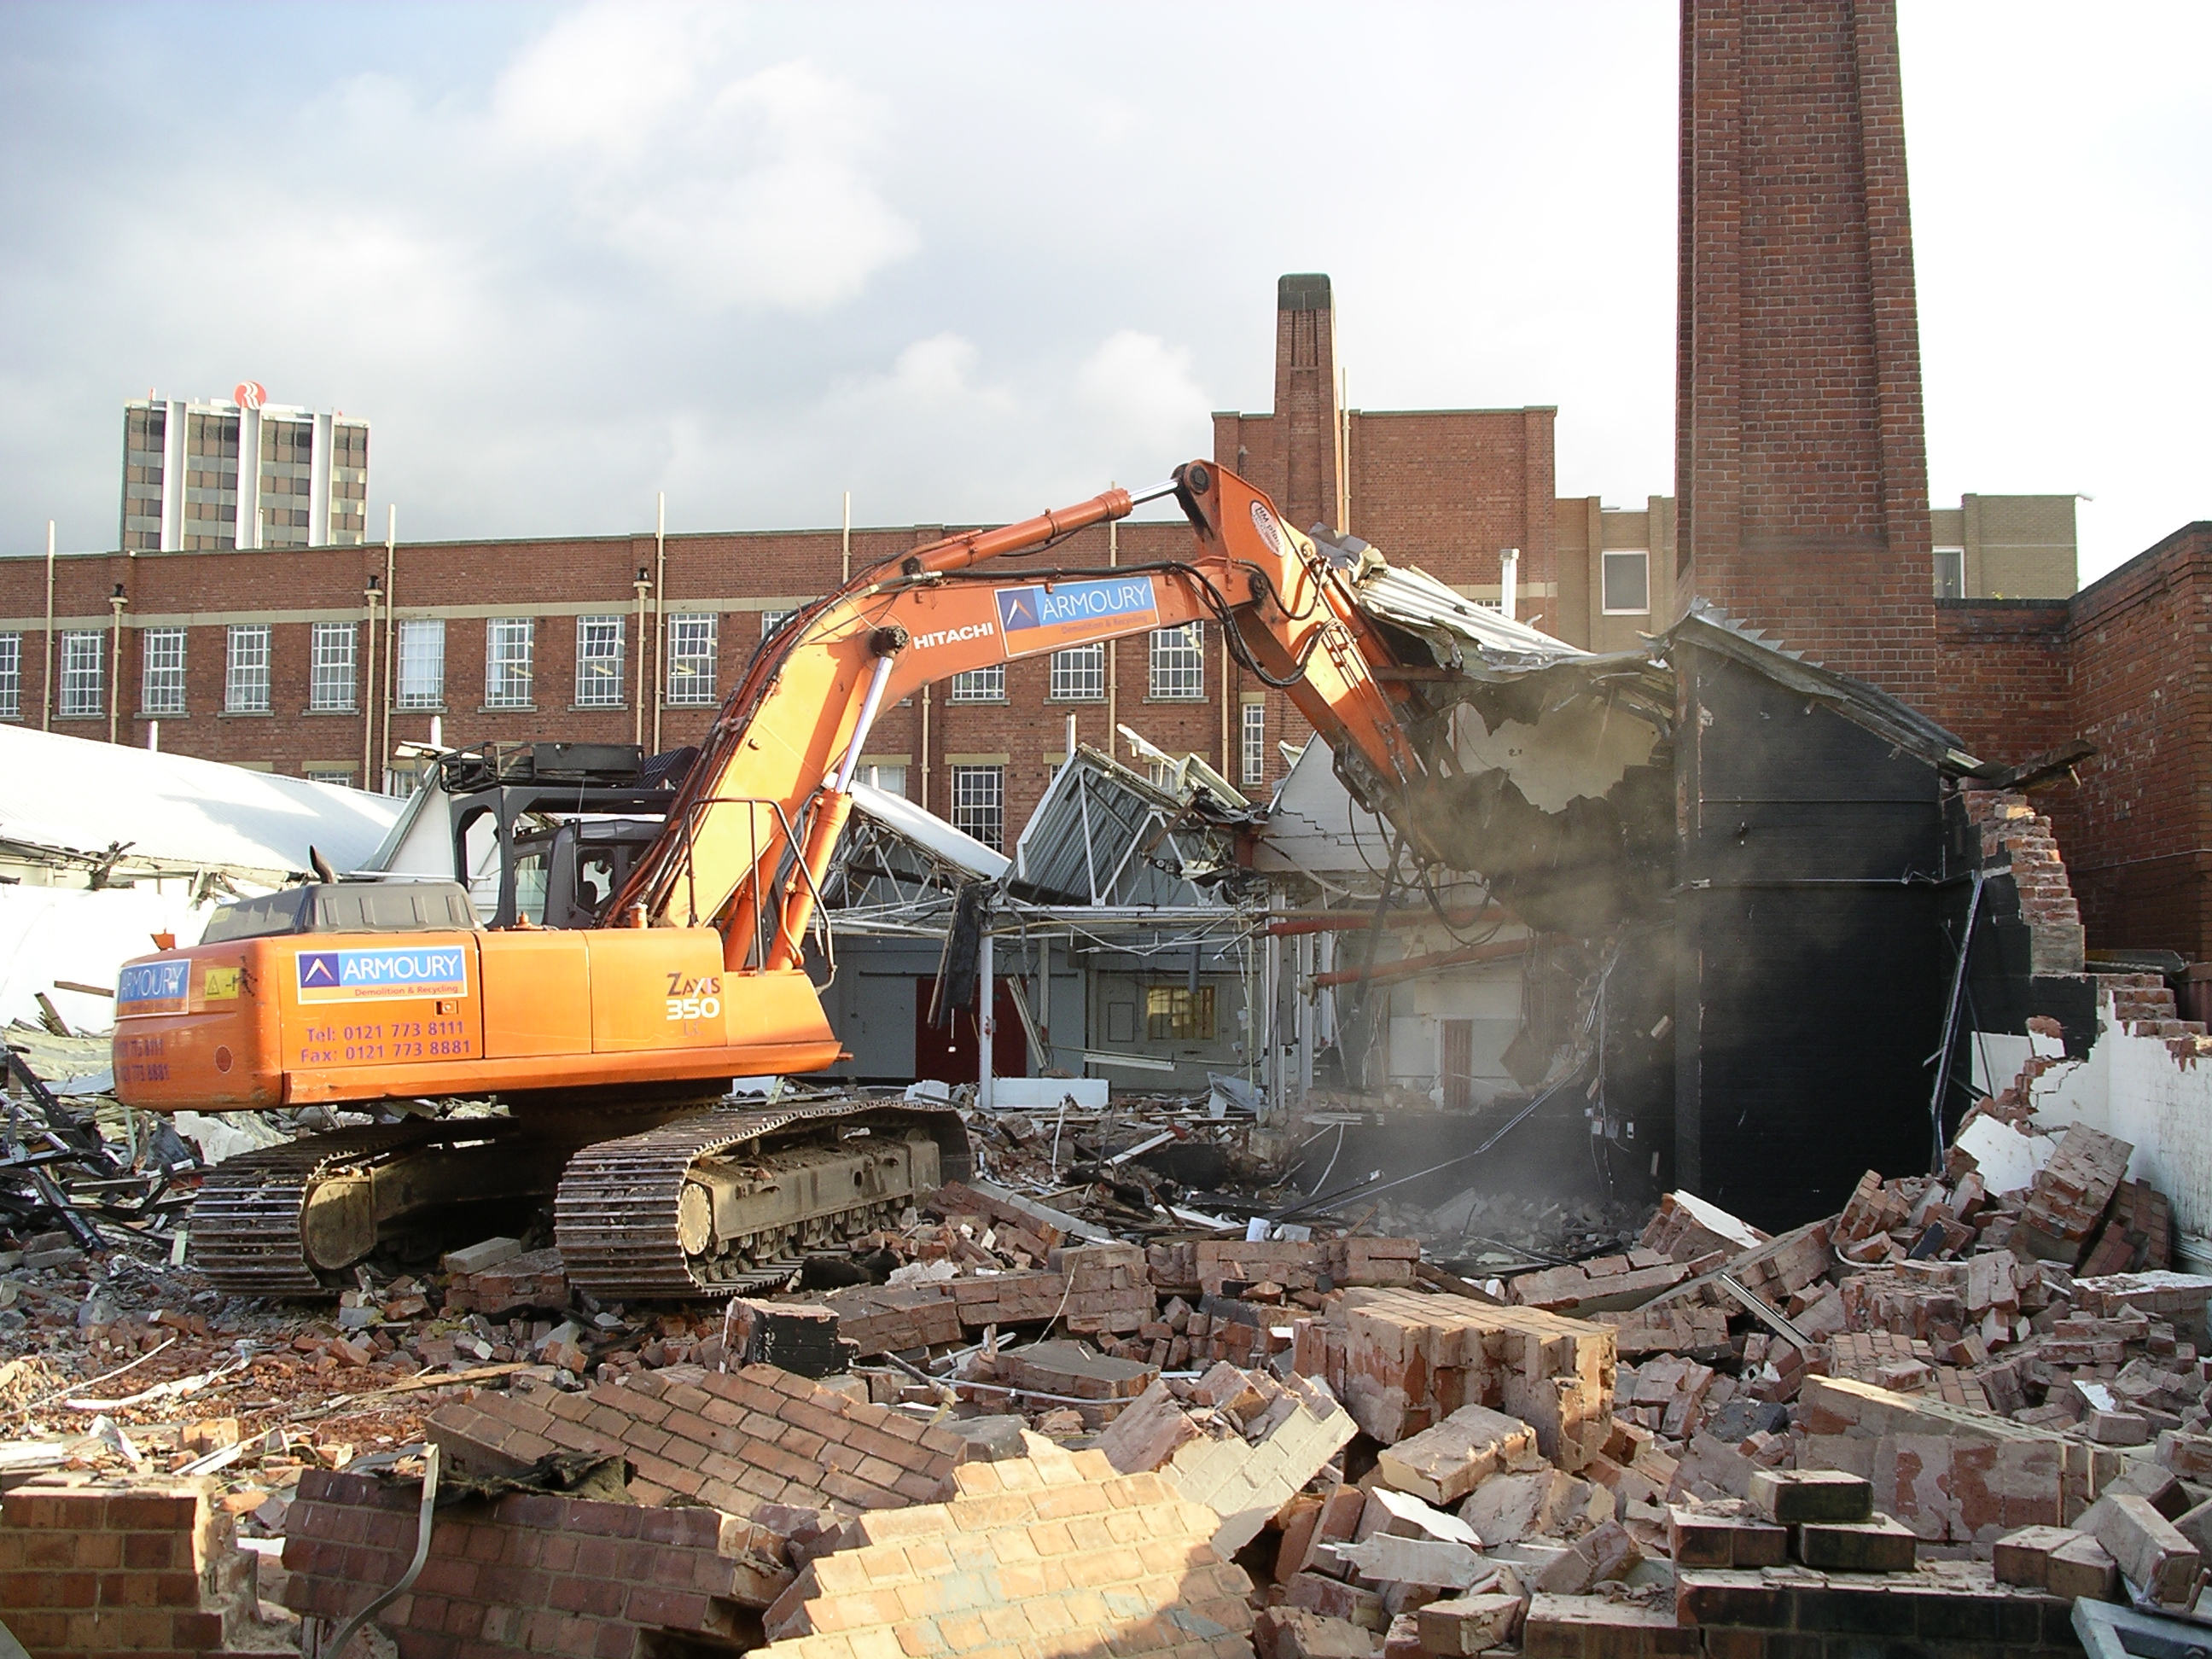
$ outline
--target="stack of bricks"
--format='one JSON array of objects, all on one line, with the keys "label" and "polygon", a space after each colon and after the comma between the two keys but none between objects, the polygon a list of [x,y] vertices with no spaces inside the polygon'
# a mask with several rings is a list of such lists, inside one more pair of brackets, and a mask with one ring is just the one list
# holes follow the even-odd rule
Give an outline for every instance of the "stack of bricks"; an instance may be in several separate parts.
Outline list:
[{"label": "stack of bricks", "polygon": [[1132,1244],[1108,1243],[1063,1248],[1051,1253],[1052,1269],[1066,1276],[1065,1324],[1075,1333],[1133,1333],[1152,1318],[1158,1307],[1143,1248]]},{"label": "stack of bricks", "polygon": [[2166,1269],[2171,1262],[2172,1218],[2169,1200],[2146,1181],[2124,1182],[2117,1189],[2108,1217],[2100,1235],[2082,1256],[2077,1272],[2085,1277]]},{"label": "stack of bricks", "polygon": [[1305,1242],[1188,1241],[1151,1245],[1146,1253],[1152,1285],[1162,1291],[1197,1290],[1210,1296],[1237,1296],[1244,1286],[1273,1284],[1286,1294],[1323,1292],[1340,1286],[1411,1285],[1420,1251],[1418,1239],[1380,1238],[1355,1236]]},{"label": "stack of bricks", "polygon": [[258,1613],[254,1556],[235,1549],[231,1519],[216,1500],[213,1483],[202,1478],[140,1485],[58,1476],[40,1478],[9,1491],[0,1509],[0,1620],[24,1648],[39,1656],[131,1652],[214,1653],[240,1645]]},{"label": "stack of bricks", "polygon": [[1214,1546],[1226,1556],[1243,1547],[1351,1440],[1358,1427],[1322,1382],[1295,1376],[1279,1381],[1266,1371],[1246,1371],[1224,1363],[1195,1382],[1156,1382],[1095,1443],[1122,1474],[1157,1471],[1183,1497],[1212,1509],[1222,1520]]},{"label": "stack of bricks", "polygon": [[840,1334],[856,1342],[860,1355],[872,1356],[955,1344],[985,1328],[1061,1321],[1069,1330],[1084,1334],[1133,1332],[1155,1316],[1156,1304],[1142,1249],[1133,1245],[1106,1243],[1054,1249],[1049,1270],[1018,1271],[901,1285],[860,1285],[829,1293],[820,1302],[838,1314]]},{"label": "stack of bricks", "polygon": [[1692,1273],[1708,1272],[1734,1256],[1770,1242],[1768,1236],[1685,1192],[1665,1194],[1638,1240],[1638,1246],[1691,1267]]},{"label": "stack of bricks", "polygon": [[2016,1252],[2073,1267],[2078,1262],[2124,1176],[2132,1146],[2077,1122],[2069,1127],[2033,1182],[2029,1196],[2010,1241]]},{"label": "stack of bricks", "polygon": [[1638,1246],[1622,1255],[1605,1256],[1518,1276],[1510,1282],[1510,1295],[1514,1304],[1581,1316],[1638,1306],[1692,1276],[1690,1267],[1661,1253]]},{"label": "stack of bricks", "polygon": [[2107,1319],[2130,1310],[2172,1325],[2188,1342],[2203,1343],[2208,1336],[2207,1304],[2212,1301],[2212,1278],[2167,1272],[2120,1274],[2077,1279],[2071,1287],[2075,1310],[2082,1314]]},{"label": "stack of bricks", "polygon": [[2120,1466],[2116,1452],[1921,1395],[1901,1395],[1846,1378],[1808,1376],[1800,1403],[1801,1468],[1845,1469],[1870,1481],[1878,1504],[1925,1542],[1985,1547],[2020,1527],[2068,1524]]},{"label": "stack of bricks", "polygon": [[1881,1331],[1838,1334],[1828,1342],[1826,1375],[1872,1384],[1894,1393],[1929,1395],[1964,1409],[1988,1412],[1993,1408],[1981,1382],[1952,1364],[1940,1364],[1929,1343]]},{"label": "stack of bricks", "polygon": [[1033,1396],[1048,1396],[1052,1404],[1078,1400],[1085,1424],[1094,1428],[1113,1422],[1124,1407],[1146,1392],[1159,1374],[1156,1366],[1097,1352],[1079,1343],[1060,1340],[977,1355],[969,1379],[990,1382]]},{"label": "stack of bricks", "polygon": [[557,1451],[623,1456],[635,1472],[629,1489],[633,1500],[644,1504],[700,1504],[744,1516],[763,1504],[857,1511],[929,1500],[963,1451],[961,1437],[885,1407],[860,1403],[842,1392],[767,1366],[750,1366],[733,1375],[707,1373],[691,1384],[647,1371],[581,1393],[544,1393],[532,1400],[491,1395],[442,1407],[428,1419],[428,1437],[469,1473],[514,1474]]},{"label": "stack of bricks", "polygon": [[489,1317],[501,1316],[520,1310],[562,1310],[571,1304],[564,1264],[557,1249],[550,1248],[501,1259],[476,1272],[454,1272],[444,1292],[444,1308],[447,1313],[477,1312]]},{"label": "stack of bricks", "polygon": [[1614,1331],[1617,1357],[1624,1360],[1656,1354],[1677,1355],[1709,1363],[1729,1356],[1731,1351],[1728,1312],[1717,1307],[1694,1305],[1621,1312],[1602,1311],[1590,1315],[1591,1321]]},{"label": "stack of bricks", "polygon": [[951,1501],[862,1516],[849,1528],[843,1547],[811,1561],[766,1616],[764,1659],[1039,1659],[1054,1653],[1111,1653],[1119,1659],[1173,1655],[1175,1659],[1251,1659],[1250,1580],[1212,1546],[1219,1519],[1212,1510],[1182,1498],[1157,1474],[1118,1474],[1100,1451],[1065,1452],[1032,1437],[1030,1458],[966,1464],[955,1472]]},{"label": "stack of bricks", "polygon": [[855,1342],[858,1354],[866,1357],[959,1343],[963,1334],[962,1314],[954,1297],[954,1286],[963,1283],[995,1287],[994,1295],[1002,1293],[1007,1280],[1023,1280],[1023,1288],[1042,1291],[1033,1281],[1049,1280],[1053,1308],[1056,1308],[1062,1285],[1058,1274],[1018,1273],[970,1280],[945,1280],[892,1286],[859,1285],[836,1291],[821,1297],[821,1304],[836,1313],[841,1335]]},{"label": "stack of bricks", "polygon": [[1563,1470],[1579,1470],[1603,1449],[1611,1429],[1616,1355],[1611,1330],[1536,1310],[1495,1306],[1465,1298],[1385,1289],[1346,1291],[1321,1316],[1297,1322],[1294,1369],[1302,1375],[1323,1378],[1368,1433],[1388,1445],[1421,1431],[1468,1404],[1503,1411],[1533,1425],[1543,1454]]},{"label": "stack of bricks", "polygon": [[[743,1640],[754,1624],[746,1610],[766,1607],[793,1578],[777,1538],[707,1508],[662,1509],[547,1494],[512,1494],[491,1503],[439,1510],[434,1517],[430,1555],[413,1585],[373,1620],[397,1638],[402,1654],[526,1653],[587,1656],[637,1652],[642,1631],[679,1632],[720,1644]],[[310,1470],[287,1517],[285,1601],[320,1640],[405,1572],[416,1548],[419,1492],[362,1476]]]},{"label": "stack of bricks", "polygon": [[1128,1358],[1144,1358],[1156,1366],[1177,1370],[1222,1361],[1240,1366],[1258,1364],[1290,1346],[1291,1315],[1279,1306],[1224,1297],[1207,1296],[1195,1310],[1177,1297],[1152,1320],[1139,1327],[1133,1339],[1119,1341],[1102,1336],[1100,1346]]}]

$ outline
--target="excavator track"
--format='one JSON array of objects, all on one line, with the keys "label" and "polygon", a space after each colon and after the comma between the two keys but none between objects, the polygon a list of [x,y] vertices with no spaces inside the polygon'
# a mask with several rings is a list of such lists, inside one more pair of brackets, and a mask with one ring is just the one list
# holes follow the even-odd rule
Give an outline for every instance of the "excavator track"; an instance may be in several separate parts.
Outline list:
[{"label": "excavator track", "polygon": [[444,1126],[435,1123],[410,1123],[338,1130],[307,1137],[289,1144],[228,1158],[208,1174],[188,1215],[192,1261],[216,1288],[233,1294],[277,1297],[322,1294],[328,1286],[307,1258],[301,1224],[309,1196],[321,1181],[370,1167],[379,1159],[437,1142]]},{"label": "excavator track", "polygon": [[805,1155],[800,1144],[809,1133],[860,1127],[927,1131],[938,1141],[942,1176],[963,1179],[969,1170],[966,1141],[956,1113],[842,1099],[779,1109],[717,1111],[587,1147],[571,1159],[555,1200],[555,1234],[570,1282],[602,1301],[685,1299],[727,1296],[781,1285],[799,1269],[803,1251],[890,1224],[909,1200],[904,1195],[810,1216],[799,1224],[747,1236],[746,1248],[707,1255],[685,1249],[684,1234],[698,1232],[696,1177],[704,1164],[732,1153],[789,1159]]}]

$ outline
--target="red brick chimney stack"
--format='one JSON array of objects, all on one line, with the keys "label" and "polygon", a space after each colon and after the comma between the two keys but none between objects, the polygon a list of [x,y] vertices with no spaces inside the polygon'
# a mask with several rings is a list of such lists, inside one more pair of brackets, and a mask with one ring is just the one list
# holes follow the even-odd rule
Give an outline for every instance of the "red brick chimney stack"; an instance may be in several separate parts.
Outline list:
[{"label": "red brick chimney stack", "polygon": [[1738,0],[1682,0],[1677,397],[1678,592],[1697,595],[1829,665],[1923,702],[1934,688],[1933,576],[1921,381],[1894,0],[1812,0],[1782,7]]}]

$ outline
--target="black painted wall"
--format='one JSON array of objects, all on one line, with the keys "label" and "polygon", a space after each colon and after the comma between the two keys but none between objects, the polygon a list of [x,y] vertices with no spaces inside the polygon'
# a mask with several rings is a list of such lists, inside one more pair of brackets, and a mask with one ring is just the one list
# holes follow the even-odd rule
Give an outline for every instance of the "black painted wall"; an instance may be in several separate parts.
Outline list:
[{"label": "black painted wall", "polygon": [[1675,653],[1680,700],[1676,760],[1680,836],[1675,920],[1675,1173],[1680,1185],[1771,1231],[1836,1212],[1866,1169],[1893,1176],[1925,1171],[1931,1156],[1929,1055],[1939,1047],[1955,952],[1943,923],[1962,918],[1966,872],[1946,855],[1942,780],[1935,766],[1730,659],[1680,641]]}]

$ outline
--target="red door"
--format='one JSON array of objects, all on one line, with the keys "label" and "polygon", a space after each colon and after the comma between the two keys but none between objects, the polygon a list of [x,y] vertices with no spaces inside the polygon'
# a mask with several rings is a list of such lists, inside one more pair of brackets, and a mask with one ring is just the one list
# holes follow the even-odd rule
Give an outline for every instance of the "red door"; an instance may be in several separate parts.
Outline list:
[{"label": "red door", "polygon": [[[933,975],[916,981],[915,1052],[915,1077],[956,1085],[979,1082],[978,1036],[973,1006],[957,1009],[950,1030],[941,1030],[931,1024],[930,1014],[937,982]],[[1012,982],[1002,977],[997,981],[994,995],[994,1073],[1000,1077],[1027,1075],[1026,1032],[1015,1006],[1015,992]]]}]

